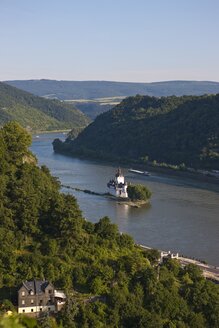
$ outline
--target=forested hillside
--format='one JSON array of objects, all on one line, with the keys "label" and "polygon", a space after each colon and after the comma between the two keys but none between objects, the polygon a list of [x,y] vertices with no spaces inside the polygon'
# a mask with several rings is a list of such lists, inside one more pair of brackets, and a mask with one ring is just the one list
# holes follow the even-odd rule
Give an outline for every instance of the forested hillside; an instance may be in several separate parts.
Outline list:
[{"label": "forested hillside", "polygon": [[219,94],[217,95],[202,96],[164,97],[158,98],[146,96],[129,97],[124,100],[112,110],[102,114],[79,135],[78,138],[72,141],[68,138],[65,143],[57,141],[54,144],[55,151],[76,155],[82,155],[97,158],[128,160],[134,160],[142,162],[153,161],[163,162],[171,164],[179,164],[184,163],[190,167],[219,169]]},{"label": "forested hillside", "polygon": [[[120,234],[116,225],[111,223],[107,217],[101,219],[95,224],[85,220],[74,197],[60,192],[60,183],[50,175],[49,170],[45,167],[37,167],[35,158],[28,150],[32,139],[17,123],[11,122],[4,126],[0,131],[0,273],[0,327],[7,327],[8,322],[17,321],[12,327],[58,327],[62,328],[87,327],[161,328],[172,327],[215,328],[219,327],[219,286],[204,279],[197,267],[190,265],[184,268],[172,260],[158,266],[159,253],[154,250],[143,251],[135,245],[133,239],[125,234]],[[13,308],[9,301],[3,299],[13,299],[13,293],[24,279],[48,279],[58,288],[64,288],[68,296],[68,300],[63,310],[54,319],[44,318],[36,325],[32,322],[11,317],[1,320],[1,316],[7,308]]]},{"label": "forested hillside", "polygon": [[48,98],[53,98],[62,100],[85,99],[90,99],[106,97],[131,96],[138,94],[154,96],[169,96],[174,95],[178,96],[185,95],[193,95],[214,94],[219,93],[219,82],[203,81],[170,81],[147,83],[120,82],[104,81],[62,81],[41,79],[43,80],[24,80],[6,81],[8,84],[32,93],[39,96],[44,96]]},{"label": "forested hillside", "polygon": [[0,83],[0,126],[11,120],[15,120],[30,130],[48,130],[69,129],[74,127],[79,128],[85,127],[88,124],[89,120],[83,113],[75,109],[69,105],[56,100],[49,100],[35,96],[26,92],[10,86],[4,83]]}]

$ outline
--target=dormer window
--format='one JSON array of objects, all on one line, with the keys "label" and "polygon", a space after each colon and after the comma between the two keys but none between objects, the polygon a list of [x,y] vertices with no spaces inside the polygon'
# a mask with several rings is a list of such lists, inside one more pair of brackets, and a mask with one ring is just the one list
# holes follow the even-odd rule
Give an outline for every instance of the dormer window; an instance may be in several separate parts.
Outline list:
[{"label": "dormer window", "polygon": [[34,293],[31,289],[30,294],[30,295],[34,295]]},{"label": "dormer window", "polygon": [[24,296],[25,296],[25,291],[22,291],[21,295]]}]

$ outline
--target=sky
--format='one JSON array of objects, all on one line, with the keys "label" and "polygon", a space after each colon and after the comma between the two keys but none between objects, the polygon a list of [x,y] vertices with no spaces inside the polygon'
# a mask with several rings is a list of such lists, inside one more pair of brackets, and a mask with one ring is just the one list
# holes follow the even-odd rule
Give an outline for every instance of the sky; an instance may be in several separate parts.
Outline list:
[{"label": "sky", "polygon": [[219,0],[0,0],[0,80],[29,79],[84,80],[99,80],[141,82],[147,82],[171,80],[200,80],[219,81]]}]

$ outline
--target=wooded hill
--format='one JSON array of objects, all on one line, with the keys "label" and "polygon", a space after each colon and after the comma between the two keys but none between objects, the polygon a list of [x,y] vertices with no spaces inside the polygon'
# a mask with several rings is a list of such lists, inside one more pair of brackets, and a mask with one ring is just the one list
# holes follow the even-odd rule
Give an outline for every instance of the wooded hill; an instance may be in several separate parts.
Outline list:
[{"label": "wooded hill", "polygon": [[[135,244],[131,237],[118,231],[118,227],[106,217],[94,224],[84,219],[74,196],[60,192],[60,185],[56,178],[52,177],[45,166],[37,167],[35,157],[27,150],[31,143],[31,137],[16,123],[10,122],[0,130],[0,284],[0,327],[22,327],[87,328],[91,327],[158,328],[177,327],[206,328],[219,327],[219,286],[205,279],[198,268],[192,265],[181,268],[179,263],[172,260],[158,266],[159,251],[154,250],[143,250]],[[38,323],[24,320],[22,316],[2,318],[2,314],[14,306],[9,302],[16,294],[16,290],[24,280],[46,279],[53,283],[56,288],[64,288],[68,298],[66,305],[54,318],[42,317]]]},{"label": "wooded hill", "polygon": [[211,168],[218,169],[219,165],[219,94],[217,95],[202,96],[164,97],[158,98],[138,95],[134,97],[127,98],[111,110],[98,116],[92,124],[91,124],[73,141],[68,138],[65,143],[56,141],[54,144],[55,151],[76,155],[80,155],[97,158],[123,160],[134,160],[143,162],[152,161],[164,162],[171,164],[179,164],[184,163],[190,167]]},{"label": "wooded hill", "polygon": [[193,95],[214,94],[219,93],[219,82],[203,81],[170,81],[147,83],[120,82],[104,81],[62,81],[42,79],[43,80],[23,80],[5,81],[8,84],[32,93],[39,96],[44,96],[50,98],[54,98],[62,100],[85,99],[90,99],[106,97],[131,96],[138,94],[154,96],[169,96],[174,95],[178,96],[185,95]]},{"label": "wooded hill", "polygon": [[56,100],[49,100],[39,97],[33,95],[24,91],[0,82],[0,126],[9,121],[14,120],[20,123],[24,127],[28,128],[30,130],[55,130],[76,128],[80,128],[84,127],[88,124],[89,120],[83,113],[73,108],[74,107]]}]

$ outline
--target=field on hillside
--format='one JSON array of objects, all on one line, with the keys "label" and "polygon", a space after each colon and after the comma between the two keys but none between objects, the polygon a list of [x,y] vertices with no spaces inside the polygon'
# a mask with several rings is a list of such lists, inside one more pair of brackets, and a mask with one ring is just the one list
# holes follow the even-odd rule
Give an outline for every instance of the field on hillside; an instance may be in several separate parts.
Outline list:
[{"label": "field on hillside", "polygon": [[109,110],[120,103],[125,97],[123,96],[115,97],[107,97],[91,99],[79,99],[65,100],[65,102],[66,102],[73,105],[73,106],[81,111],[93,120],[97,116],[100,114]]}]

